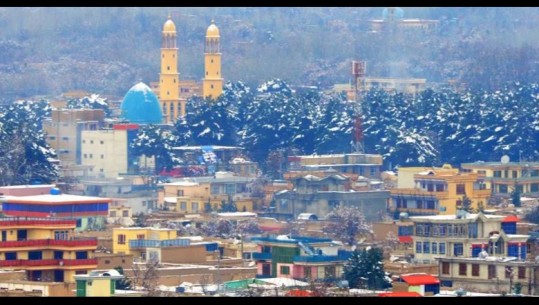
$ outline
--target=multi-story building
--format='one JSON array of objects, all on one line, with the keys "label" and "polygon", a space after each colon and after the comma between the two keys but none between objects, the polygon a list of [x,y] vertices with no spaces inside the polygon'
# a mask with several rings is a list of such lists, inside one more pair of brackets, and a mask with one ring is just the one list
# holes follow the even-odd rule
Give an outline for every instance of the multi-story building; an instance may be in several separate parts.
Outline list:
[{"label": "multi-story building", "polygon": [[406,212],[410,215],[454,215],[458,209],[463,207],[463,200],[465,196],[471,200],[471,208],[478,209],[479,202],[486,208],[491,192],[484,182],[484,178],[475,173],[460,173],[456,172],[451,168],[434,169],[430,169],[413,175],[414,179],[414,187],[401,188],[391,189],[391,199],[389,207],[389,211],[394,212]]},{"label": "multi-story building", "polygon": [[369,154],[352,153],[350,154],[314,155],[296,156],[288,156],[288,169],[292,171],[307,170],[324,170],[333,169],[341,173],[357,174],[364,177],[372,179],[380,179],[380,172],[383,161],[381,155]]},{"label": "multi-story building", "polygon": [[509,197],[510,193],[518,189],[522,195],[535,197],[539,196],[539,162],[475,162],[473,163],[465,163],[461,164],[462,170],[466,172],[472,172],[484,177],[485,183],[487,188],[492,190],[492,195]]},{"label": "multi-story building", "polygon": [[54,217],[75,219],[76,229],[78,231],[90,229],[97,229],[104,226],[108,212],[108,207],[111,200],[107,198],[61,194],[58,189],[52,189],[50,194],[19,197],[7,197],[3,199],[2,204],[3,213],[8,216],[33,217]]},{"label": "multi-story building", "polygon": [[389,192],[380,190],[360,191],[355,191],[351,186],[351,182],[350,178],[343,175],[334,174],[324,177],[319,177],[311,175],[301,176],[295,177],[292,181],[294,186],[293,190],[284,190],[274,194],[275,208],[275,213],[277,217],[296,219],[300,213],[309,213],[314,214],[320,219],[324,219],[337,205],[352,206],[360,208],[368,221],[372,221],[379,218],[381,213],[385,213],[387,202],[389,198]]},{"label": "multi-story building", "polygon": [[77,164],[81,164],[81,135],[84,130],[96,130],[104,126],[104,111],[101,109],[53,109],[51,112],[51,117],[43,121],[43,130],[47,135],[46,139],[48,144],[58,153],[58,158],[61,162],[62,166],[68,166]]},{"label": "multi-story building", "polygon": [[96,296],[101,297],[107,297],[115,294],[116,285],[116,281],[120,280],[125,277],[116,270],[112,269],[110,270],[95,270],[87,274],[75,276],[76,282],[76,297],[92,297]]},{"label": "multi-story building", "polygon": [[386,7],[382,12],[382,19],[375,19],[370,21],[372,31],[377,32],[406,31],[417,31],[415,30],[430,31],[436,29],[439,23],[439,20],[411,18],[405,19],[404,16],[404,10],[398,7]]},{"label": "multi-story building", "polygon": [[513,256],[525,261],[527,253],[527,242],[529,235],[516,234],[516,219],[511,216],[487,215],[482,213],[472,214],[461,211],[456,215],[415,216],[409,218],[414,224],[414,260],[423,263],[432,263],[437,258],[478,257],[483,250],[493,256]]},{"label": "multi-story building", "polygon": [[123,228],[113,228],[113,242],[112,249],[114,254],[132,254],[135,258],[142,257],[142,252],[146,251],[139,248],[130,248],[130,241],[135,240],[154,240],[159,242],[162,241],[170,241],[177,240],[177,231],[172,229],[145,227],[129,227]]},{"label": "multi-story building", "polygon": [[417,273],[413,274],[402,274],[397,281],[392,282],[393,287],[392,291],[396,293],[409,292],[415,292],[422,296],[432,296],[438,294],[440,291],[440,280],[436,277],[432,275],[423,273]]},{"label": "multi-story building", "polygon": [[253,182],[254,178],[233,176],[229,173],[217,173],[215,177],[193,177],[185,179],[181,181],[162,184],[163,189],[158,191],[158,204],[167,207],[168,209],[189,214],[205,213],[206,204],[209,202],[213,211],[219,210],[223,201],[227,202],[232,201],[236,204],[238,211],[243,211],[252,212],[255,199],[251,197],[251,192],[249,184]]},{"label": "multi-story building", "polygon": [[340,278],[343,272],[343,266],[350,256],[350,252],[340,249],[338,245],[333,243],[331,239],[310,237],[274,238],[259,237],[261,238],[252,238],[252,241],[258,243],[259,252],[253,252],[253,260],[255,260],[257,267],[257,278],[282,277],[299,280],[310,281]]},{"label": "multi-story building", "polygon": [[97,239],[75,239],[76,220],[70,219],[19,217],[0,218],[0,231],[1,235],[0,248],[0,267],[4,269],[26,270],[28,280],[35,281],[58,282],[74,282],[74,274],[84,274],[97,267],[97,261],[93,256],[97,246]]},{"label": "multi-story building", "polygon": [[132,154],[132,150],[129,147],[129,143],[135,138],[138,131],[139,125],[135,124],[114,124],[111,129],[90,130],[82,132],[81,148],[82,158],[82,164],[90,167],[88,176],[102,178],[116,178],[121,174],[127,174],[136,170],[139,159]]},{"label": "multi-story building", "polygon": [[406,221],[393,221],[391,222],[379,222],[373,223],[373,231],[375,236],[377,240],[382,242],[387,241],[391,235],[397,239],[398,245],[397,250],[406,250],[412,247],[413,241],[412,239],[414,226],[412,222]]},{"label": "multi-story building", "polygon": [[529,295],[539,295],[537,279],[539,278],[539,263],[519,260],[515,257],[501,256],[487,256],[470,258],[456,257],[447,257],[439,258],[439,277],[443,287],[465,288],[469,291],[488,293],[512,293],[512,290],[518,282],[522,288],[522,293]]}]

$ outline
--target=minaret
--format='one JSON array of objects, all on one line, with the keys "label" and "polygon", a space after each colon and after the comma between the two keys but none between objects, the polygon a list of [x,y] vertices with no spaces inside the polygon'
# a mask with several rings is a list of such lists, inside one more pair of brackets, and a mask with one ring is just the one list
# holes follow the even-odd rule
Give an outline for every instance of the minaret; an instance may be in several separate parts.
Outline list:
[{"label": "minaret", "polygon": [[220,41],[220,37],[219,30],[212,20],[210,25],[207,30],[205,44],[205,76],[203,82],[203,97],[210,97],[213,99],[217,99],[222,94],[223,86],[223,79],[221,73],[221,64]]},{"label": "minaret", "polygon": [[185,115],[185,101],[181,101],[179,95],[179,84],[178,61],[178,53],[176,31],[176,27],[169,14],[168,18],[163,27],[161,53],[161,69],[159,85],[159,98],[161,105],[164,118],[164,123],[173,123],[181,114],[181,116]]}]

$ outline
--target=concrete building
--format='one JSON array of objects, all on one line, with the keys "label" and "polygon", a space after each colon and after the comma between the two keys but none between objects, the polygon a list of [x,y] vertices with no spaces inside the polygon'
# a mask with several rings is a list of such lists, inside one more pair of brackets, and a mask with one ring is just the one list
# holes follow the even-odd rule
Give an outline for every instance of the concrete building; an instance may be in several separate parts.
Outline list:
[{"label": "concrete building", "polygon": [[81,164],[81,135],[84,130],[97,130],[104,126],[104,111],[101,109],[53,109],[51,112],[51,118],[45,119],[43,123],[43,131],[47,134],[46,141],[57,153],[62,166],[69,167],[77,164]]},{"label": "concrete building", "polygon": [[389,211],[398,215],[398,212],[405,212],[411,215],[454,215],[458,209],[463,207],[463,200],[466,195],[471,201],[471,207],[477,210],[480,202],[486,208],[491,192],[484,182],[484,178],[474,173],[458,173],[449,166],[445,167],[441,169],[423,171],[413,175],[414,183],[414,187],[410,188],[401,188],[391,189],[391,199],[389,207]]},{"label": "concrete building", "polygon": [[75,275],[76,285],[76,297],[109,297],[115,294],[116,285],[116,281],[125,278],[116,270],[112,269],[103,271],[95,270],[87,274],[81,275]]},{"label": "concrete building", "polygon": [[[144,256],[141,254],[146,252],[145,247],[132,247],[131,241],[147,240],[156,241],[158,243],[162,241],[167,241],[183,243],[185,241],[178,239],[177,230],[146,227],[128,227],[122,228],[113,228],[113,242],[112,249],[114,254],[132,254],[136,259]],[[154,243],[156,242],[149,242]]]},{"label": "concrete building", "polygon": [[134,171],[137,167],[138,158],[134,156],[129,148],[129,144],[134,138],[138,131],[139,125],[135,124],[114,124],[112,129],[90,130],[82,132],[81,148],[82,156],[82,164],[90,167],[88,174],[89,177],[106,178],[116,178],[121,174],[126,174]]},{"label": "concrete building", "polygon": [[41,184],[39,185],[26,185],[4,186],[0,187],[0,196],[29,196],[38,195],[49,194],[51,190],[56,186],[52,184]]},{"label": "concrete building", "polygon": [[340,278],[343,271],[343,266],[350,256],[351,253],[342,249],[330,239],[324,238],[300,237],[284,238],[287,236],[275,238],[252,238],[251,240],[258,243],[259,247],[259,253],[253,253],[253,259],[256,263],[257,267],[257,278],[269,278],[281,277],[310,282],[315,280],[332,279]]},{"label": "concrete building", "polygon": [[95,229],[104,226],[106,217],[108,214],[108,207],[111,200],[106,198],[61,194],[58,189],[52,189],[50,194],[19,197],[7,197],[3,199],[2,204],[3,213],[8,216],[29,217],[54,217],[75,219],[76,223],[76,230],[79,231],[90,229]]},{"label": "concrete building", "polygon": [[294,186],[294,190],[284,190],[274,194],[275,206],[275,216],[290,219],[296,219],[300,213],[309,213],[314,214],[320,219],[324,219],[337,205],[352,206],[360,208],[367,220],[372,221],[379,218],[380,214],[386,212],[387,201],[389,198],[389,192],[380,190],[368,191],[354,191],[351,187],[351,179],[343,175],[333,174],[322,178],[310,175],[294,178],[292,182]]},{"label": "concrete building", "polygon": [[438,294],[440,291],[440,280],[436,277],[432,275],[428,274],[405,274],[401,275],[397,281],[393,282],[393,292],[415,292],[423,296],[432,296]]},{"label": "concrete building", "polygon": [[384,32],[407,31],[432,31],[436,29],[439,23],[439,20],[427,19],[410,18],[404,19],[404,10],[398,7],[386,7],[382,12],[382,19],[375,19],[370,21],[371,25],[371,30],[375,32]]},{"label": "concrete building", "polygon": [[75,239],[75,231],[76,221],[69,219],[45,218],[33,218],[29,217],[21,218],[0,218],[1,241],[0,246],[0,267],[4,269],[25,270],[27,279],[31,281],[60,282],[74,282],[74,274],[84,274],[88,271],[96,268],[97,262],[93,255],[97,245],[97,239]]},{"label": "concrete building", "polygon": [[461,164],[462,172],[472,172],[484,177],[486,187],[491,190],[494,196],[510,197],[511,193],[517,189],[519,190],[522,196],[535,197],[539,197],[539,162],[475,162],[473,163],[465,163]]},{"label": "concrete building", "polygon": [[455,257],[451,257],[439,258],[439,277],[443,287],[465,288],[468,291],[488,293],[500,293],[502,292],[511,293],[516,284],[520,282],[522,289],[522,293],[529,295],[539,295],[537,280],[539,275],[538,272],[539,263],[522,261],[515,257],[508,257],[504,255],[497,256],[489,256],[469,258]]},{"label": "concrete building", "polygon": [[346,173],[355,174],[371,179],[380,179],[381,165],[382,167],[383,160],[381,155],[352,153],[350,154],[314,155],[294,156],[288,156],[288,168],[290,171],[321,170],[325,170],[332,169],[344,174]]},{"label": "concrete building", "polygon": [[213,177],[196,177],[186,178],[181,181],[161,184],[162,189],[158,191],[158,204],[172,211],[184,212],[187,214],[196,214],[205,212],[207,203],[209,202],[213,211],[219,210],[222,202],[232,200],[236,205],[238,211],[242,211],[253,212],[254,204],[255,199],[251,197],[251,192],[249,184],[253,182],[255,178],[251,177],[242,177],[234,176],[230,173],[219,172]]},{"label": "concrete building", "polygon": [[478,257],[483,249],[490,255],[503,256],[514,256],[525,261],[527,254],[527,242],[529,235],[516,234],[516,220],[509,216],[487,215],[482,213],[470,214],[463,211],[457,215],[416,216],[409,219],[414,223],[414,261],[421,263],[431,263],[441,257]]}]

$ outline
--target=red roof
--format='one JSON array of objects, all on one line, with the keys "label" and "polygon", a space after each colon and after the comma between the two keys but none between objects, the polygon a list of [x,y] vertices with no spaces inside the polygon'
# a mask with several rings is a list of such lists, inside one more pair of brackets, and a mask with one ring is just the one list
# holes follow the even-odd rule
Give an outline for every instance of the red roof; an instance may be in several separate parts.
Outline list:
[{"label": "red roof", "polygon": [[399,236],[398,239],[400,243],[412,243],[413,241],[411,236]]},{"label": "red roof", "polygon": [[432,284],[439,284],[440,282],[437,277],[431,275],[425,274],[411,274],[409,275],[401,275],[401,279],[411,286],[425,285]]},{"label": "red roof", "polygon": [[296,290],[291,290],[286,293],[285,296],[294,297],[307,297],[314,296],[314,293],[308,290],[294,289]]},{"label": "red roof", "polygon": [[417,292],[387,292],[385,293],[379,293],[378,296],[381,297],[422,297],[422,295]]},{"label": "red roof", "polygon": [[501,221],[504,222],[518,222],[519,220],[517,216],[513,215],[510,215],[506,217]]}]

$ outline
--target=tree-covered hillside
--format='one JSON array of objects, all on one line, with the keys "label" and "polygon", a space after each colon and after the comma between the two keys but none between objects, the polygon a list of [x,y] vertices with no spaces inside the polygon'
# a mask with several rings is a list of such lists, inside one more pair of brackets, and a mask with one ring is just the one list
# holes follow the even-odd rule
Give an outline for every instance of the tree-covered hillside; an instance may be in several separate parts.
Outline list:
[{"label": "tree-covered hillside", "polygon": [[253,88],[268,79],[279,78],[286,80],[291,85],[316,85],[324,88],[336,83],[347,83],[350,77],[350,61],[354,59],[367,60],[368,76],[420,77],[434,83],[457,79],[473,87],[498,88],[507,81],[529,82],[538,79],[537,39],[534,39],[534,30],[539,26],[538,8],[404,8],[405,18],[424,18],[441,20],[435,31],[412,30],[393,33],[371,32],[369,20],[382,17],[383,8],[347,7],[325,8],[277,7],[249,7],[201,8],[191,7],[165,8],[108,7],[104,8],[36,7],[25,8],[5,7],[0,9],[0,90],[5,101],[36,95],[54,95],[71,89],[81,89],[102,94],[123,95],[130,86],[139,81],[149,82],[158,80],[159,67],[159,52],[162,26],[170,10],[178,32],[180,78],[185,79],[201,79],[203,75],[203,46],[205,31],[213,17],[221,30],[223,58],[223,74],[226,80],[244,82]]}]

